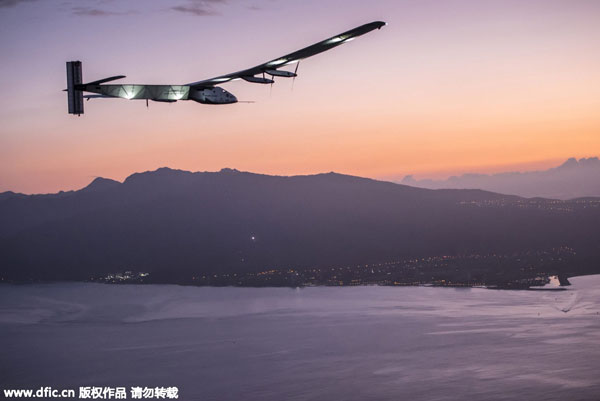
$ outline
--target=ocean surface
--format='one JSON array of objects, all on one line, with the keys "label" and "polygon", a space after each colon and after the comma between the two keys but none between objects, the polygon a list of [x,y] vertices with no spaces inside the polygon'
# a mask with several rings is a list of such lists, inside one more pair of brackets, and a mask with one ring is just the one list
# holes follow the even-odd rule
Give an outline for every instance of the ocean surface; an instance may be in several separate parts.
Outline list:
[{"label": "ocean surface", "polygon": [[63,283],[39,285],[0,285],[0,388],[78,388],[82,386],[119,386],[178,387],[181,400],[580,400],[600,400],[600,275],[572,278],[567,291],[517,291],[420,287],[400,287],[228,288],[185,287],[168,285],[119,285]]}]

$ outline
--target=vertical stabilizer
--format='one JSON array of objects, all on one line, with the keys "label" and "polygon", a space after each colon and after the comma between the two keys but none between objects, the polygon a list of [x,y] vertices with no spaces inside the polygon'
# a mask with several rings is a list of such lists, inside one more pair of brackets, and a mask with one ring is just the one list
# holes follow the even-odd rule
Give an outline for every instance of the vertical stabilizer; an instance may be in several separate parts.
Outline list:
[{"label": "vertical stabilizer", "polygon": [[68,110],[68,113],[80,115],[84,113],[83,100],[83,92],[80,90],[76,90],[77,86],[82,84],[82,63],[79,61],[71,61],[66,63],[67,73]]}]

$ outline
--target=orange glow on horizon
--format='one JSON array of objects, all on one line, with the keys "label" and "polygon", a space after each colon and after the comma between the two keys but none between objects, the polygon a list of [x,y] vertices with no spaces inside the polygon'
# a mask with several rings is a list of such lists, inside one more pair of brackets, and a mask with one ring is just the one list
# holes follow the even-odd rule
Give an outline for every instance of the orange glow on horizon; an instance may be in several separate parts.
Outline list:
[{"label": "orange glow on horizon", "polygon": [[[176,13],[128,15],[128,20],[146,34],[142,45],[137,32],[124,33],[117,40],[113,31],[124,19],[115,18],[78,20],[57,14],[32,29],[17,24],[19,12],[34,12],[25,4],[3,10],[0,21],[11,25],[14,37],[23,36],[22,42],[1,42],[12,54],[1,62],[5,71],[16,71],[4,90],[12,95],[0,99],[0,191],[39,193],[82,188],[97,175],[121,181],[132,173],[165,167],[195,171],[216,171],[226,167],[265,174],[288,175],[334,172],[396,181],[409,174],[419,178],[443,178],[468,172],[487,173],[544,169],[558,165],[570,157],[600,156],[600,29],[597,3],[511,2],[497,5],[485,2],[459,2],[451,11],[445,2],[433,5],[382,0],[366,6],[364,2],[349,1],[343,11],[327,2],[301,2],[247,16],[246,9],[230,10],[222,16],[202,19],[202,24]],[[117,99],[96,99],[85,103],[85,115],[79,118],[66,114],[64,61],[77,57],[82,59],[85,80],[123,73],[131,77],[126,83],[185,83],[249,67],[361,23],[382,18],[390,25],[321,55],[302,61],[293,89],[291,79],[277,78],[274,87],[238,81],[222,85],[239,99],[257,101],[227,106],[204,106],[191,101],[163,104]],[[308,31],[298,15],[322,15]],[[158,17],[169,32],[148,30]],[[153,51],[187,56],[157,59]],[[75,32],[81,36],[79,44],[65,45]],[[250,32],[273,41],[254,41],[246,35]],[[211,35],[198,35],[200,29],[210,30]],[[35,53],[35,62],[21,62]]]}]

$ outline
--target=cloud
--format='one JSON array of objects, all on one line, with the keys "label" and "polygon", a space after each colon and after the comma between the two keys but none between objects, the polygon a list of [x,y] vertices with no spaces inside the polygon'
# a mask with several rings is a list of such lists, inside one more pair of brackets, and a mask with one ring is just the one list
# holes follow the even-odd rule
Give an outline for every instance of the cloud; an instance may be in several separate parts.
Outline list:
[{"label": "cloud", "polygon": [[0,8],[3,7],[11,7],[16,6],[16,5],[21,3],[37,1],[38,0],[0,0]]},{"label": "cloud", "polygon": [[[78,16],[101,17],[125,15],[129,15],[139,13],[139,11],[114,11],[114,6],[106,6],[117,3],[112,0],[78,0],[77,2],[71,1],[67,1],[63,4],[74,15]],[[184,2],[166,9],[169,10],[196,16],[208,16],[221,15],[217,7],[230,3],[231,0],[180,0]],[[36,2],[40,0],[0,0],[0,8],[14,7],[22,3]],[[246,8],[253,10],[260,10],[260,7],[256,5],[250,5]]]},{"label": "cloud", "polygon": [[105,16],[128,15],[132,14],[134,11],[119,12],[90,7],[86,7],[76,6],[77,7],[72,7],[72,11],[74,15],[81,16],[103,17]]},{"label": "cloud", "polygon": [[209,16],[220,15],[214,8],[215,5],[224,4],[228,1],[226,0],[190,0],[187,4],[174,6],[169,9],[176,11],[196,16]]},{"label": "cloud", "polygon": [[213,10],[200,6],[196,5],[194,6],[177,6],[171,7],[171,10],[177,11],[190,14],[197,16],[206,16],[217,15],[218,13]]}]

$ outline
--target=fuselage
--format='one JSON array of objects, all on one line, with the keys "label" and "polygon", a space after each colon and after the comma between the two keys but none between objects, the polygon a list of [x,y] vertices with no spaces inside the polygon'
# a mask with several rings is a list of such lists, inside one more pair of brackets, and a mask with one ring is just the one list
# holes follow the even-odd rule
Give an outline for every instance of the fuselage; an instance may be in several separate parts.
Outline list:
[{"label": "fuselage", "polygon": [[116,85],[112,84],[108,85],[101,85],[90,84],[86,85],[81,85],[81,90],[87,92],[95,93],[106,97],[123,98],[128,100],[135,99],[145,99],[162,102],[175,102],[179,100],[191,100],[205,104],[229,104],[237,102],[237,98],[231,93],[220,87],[197,88],[186,85],[149,85],[127,84]]}]

